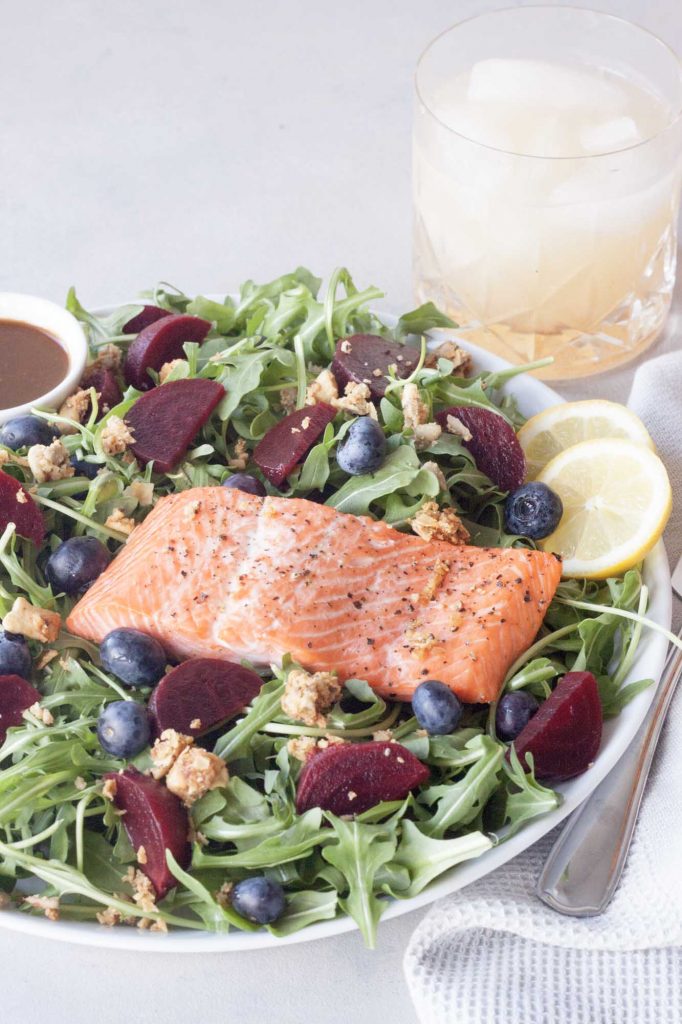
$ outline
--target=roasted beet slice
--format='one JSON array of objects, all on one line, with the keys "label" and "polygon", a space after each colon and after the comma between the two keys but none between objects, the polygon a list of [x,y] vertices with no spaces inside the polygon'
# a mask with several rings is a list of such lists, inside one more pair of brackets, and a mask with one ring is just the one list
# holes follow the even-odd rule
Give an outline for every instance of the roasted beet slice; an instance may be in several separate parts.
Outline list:
[{"label": "roasted beet slice", "polygon": [[139,864],[140,869],[149,877],[160,901],[177,882],[166,864],[165,852],[167,848],[181,867],[188,868],[191,858],[191,847],[188,839],[190,822],[188,813],[178,798],[168,790],[164,784],[130,766],[120,773],[108,773],[103,778],[114,780],[116,787],[114,803],[119,810],[124,811],[123,824],[134,850],[144,847],[146,862]]},{"label": "roasted beet slice", "polygon": [[115,375],[111,369],[94,365],[87,368],[81,380],[80,388],[94,388],[99,397],[98,408],[98,418],[120,403],[123,397],[121,389]]},{"label": "roasted beet slice", "polygon": [[32,540],[38,547],[42,543],[45,532],[45,526],[42,513],[24,487],[12,476],[0,471],[0,533],[4,530],[10,522],[14,522],[17,534]]},{"label": "roasted beet slice", "polygon": [[41,699],[41,695],[29,682],[17,675],[0,675],[0,744],[4,743],[8,728],[22,724],[23,720],[22,716],[23,712]]},{"label": "roasted beet slice", "polygon": [[160,472],[168,472],[182,460],[195,436],[208,419],[226,392],[219,382],[196,378],[171,381],[141,396],[130,409],[125,419],[132,431],[135,440],[132,449],[137,459],[143,463],[154,461],[154,469]]},{"label": "roasted beet slice", "polygon": [[377,335],[359,334],[338,340],[332,365],[332,370],[341,394],[348,383],[366,383],[369,387],[373,399],[378,400],[383,397],[388,383],[388,371],[390,366],[396,366],[398,377],[405,378],[413,372],[419,362],[420,352],[410,347],[389,341]]},{"label": "roasted beet slice", "polygon": [[169,311],[153,305],[144,305],[140,313],[125,323],[122,329],[122,333],[127,334],[136,334],[157,321],[161,319],[169,316]]},{"label": "roasted beet slice", "polygon": [[130,346],[124,364],[124,375],[127,383],[142,391],[150,390],[154,385],[148,373],[149,369],[160,370],[164,363],[183,356],[183,345],[187,342],[202,343],[211,327],[211,323],[201,318],[188,315],[171,314],[155,321],[144,328]]},{"label": "roasted beet slice", "polygon": [[300,463],[336,415],[336,410],[330,405],[320,403],[313,406],[308,406],[291,413],[268,430],[253,452],[254,460],[268,480],[276,487],[281,487],[295,467]]},{"label": "roasted beet slice", "polygon": [[435,418],[445,431],[447,427],[447,418],[450,414],[455,417],[468,429],[472,436],[471,440],[462,442],[474,457],[477,466],[500,490],[510,492],[515,490],[523,484],[526,472],[526,462],[524,454],[513,427],[500,415],[490,410],[474,407],[452,407],[438,413]]},{"label": "roasted beet slice", "polygon": [[156,735],[169,728],[185,734],[196,736],[206,732],[231,718],[246,707],[259,694],[263,680],[254,672],[237,664],[215,658],[194,658],[184,662],[165,675],[155,688],[148,705]]},{"label": "roasted beet slice", "polygon": [[320,807],[338,815],[360,813],[383,801],[401,799],[429,777],[429,770],[408,750],[399,743],[373,742],[333,745],[314,754],[303,767],[298,781],[296,804],[299,815],[312,807]]},{"label": "roasted beet slice", "polygon": [[598,752],[601,740],[603,715],[596,679],[591,672],[573,672],[565,675],[548,698],[514,741],[514,746],[522,765],[526,767],[525,754],[532,753],[536,776],[540,779],[555,782],[569,779],[582,773],[592,764]]}]

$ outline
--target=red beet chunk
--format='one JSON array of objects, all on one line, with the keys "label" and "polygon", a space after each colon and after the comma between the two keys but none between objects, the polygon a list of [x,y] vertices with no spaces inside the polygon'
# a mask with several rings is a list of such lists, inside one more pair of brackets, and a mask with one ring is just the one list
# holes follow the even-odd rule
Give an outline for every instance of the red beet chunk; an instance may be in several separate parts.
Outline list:
[{"label": "red beet chunk", "polygon": [[313,755],[302,770],[298,781],[296,805],[299,815],[312,807],[320,807],[338,815],[360,813],[381,802],[401,799],[429,777],[429,770],[413,754],[400,744],[373,741],[365,743],[333,745]]},{"label": "red beet chunk", "polygon": [[0,744],[4,743],[8,728],[23,724],[23,712],[41,699],[41,694],[29,683],[18,675],[0,675]]},{"label": "red beet chunk", "polygon": [[148,706],[157,736],[165,729],[173,729],[184,734],[196,736],[206,732],[231,718],[246,707],[258,695],[263,682],[256,673],[235,663],[213,658],[193,658],[181,664],[169,672],[154,689]]},{"label": "red beet chunk", "polygon": [[591,672],[573,672],[565,675],[545,702],[515,740],[514,745],[521,763],[525,767],[525,754],[532,753],[536,776],[540,779],[556,782],[569,779],[582,773],[592,764],[598,752],[601,740],[603,714],[596,680]]},{"label": "red beet chunk", "polygon": [[136,334],[155,322],[169,315],[169,311],[153,305],[144,305],[140,313],[125,323],[122,329],[122,333],[127,334]]},{"label": "red beet chunk", "polygon": [[43,542],[45,531],[45,526],[42,513],[24,487],[12,476],[0,471],[0,533],[11,522],[15,523],[16,533],[31,540],[38,546]]},{"label": "red beet chunk", "polygon": [[388,383],[388,371],[390,366],[396,367],[398,377],[403,378],[408,377],[415,369],[420,359],[420,351],[385,339],[377,335],[358,334],[338,340],[332,367],[341,394],[348,383],[365,383],[369,386],[372,398],[377,401],[383,397]]},{"label": "red beet chunk", "polygon": [[138,866],[150,878],[159,901],[177,884],[166,863],[165,850],[169,850],[181,868],[188,868],[191,858],[191,847],[188,840],[189,828],[189,815],[179,799],[167,789],[165,785],[129,766],[121,773],[108,773],[103,778],[115,780],[116,788],[114,803],[119,810],[124,811],[123,824],[134,850],[144,847],[147,862]]},{"label": "red beet chunk", "polygon": [[478,468],[501,490],[511,492],[521,486],[525,480],[526,462],[524,454],[513,427],[500,415],[490,410],[474,407],[452,407],[437,414],[435,418],[446,431],[448,414],[454,416],[462,422],[472,435],[472,440],[464,442],[465,447],[471,452]]},{"label": "red beet chunk", "polygon": [[268,480],[276,487],[281,487],[295,467],[301,462],[335,416],[337,411],[330,405],[320,403],[294,411],[270,429],[266,433],[253,452],[254,460]]},{"label": "red beet chunk", "polygon": [[154,461],[154,469],[160,472],[168,472],[182,460],[196,435],[224,395],[224,388],[218,382],[205,379],[183,379],[169,382],[141,396],[130,409],[125,419],[132,431],[135,439],[132,449],[137,459],[143,463]]},{"label": "red beet chunk", "polygon": [[199,317],[171,314],[155,321],[144,328],[130,346],[124,364],[124,375],[127,383],[145,392],[153,387],[153,382],[148,373],[149,369],[160,370],[164,363],[183,356],[183,345],[187,342],[202,343],[211,327],[210,322]]},{"label": "red beet chunk", "polygon": [[98,406],[98,418],[113,408],[121,402],[123,397],[122,392],[115,375],[110,369],[93,365],[93,367],[87,368],[81,380],[80,386],[85,389],[94,388],[99,397]]}]

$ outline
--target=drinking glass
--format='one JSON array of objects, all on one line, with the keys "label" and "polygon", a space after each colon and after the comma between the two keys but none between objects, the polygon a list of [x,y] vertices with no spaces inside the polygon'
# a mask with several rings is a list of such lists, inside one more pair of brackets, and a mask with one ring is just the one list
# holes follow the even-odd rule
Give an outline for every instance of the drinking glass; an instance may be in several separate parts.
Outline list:
[{"label": "drinking glass", "polygon": [[677,218],[680,192],[682,137],[682,67],[678,58],[660,39],[621,18],[577,8],[540,6],[511,8],[477,16],[446,31],[429,45],[417,65],[414,134],[414,280],[418,301],[433,300],[459,323],[460,334],[518,364],[551,356],[554,362],[538,374],[547,378],[576,378],[622,364],[643,351],[659,334],[669,308],[675,278]]}]

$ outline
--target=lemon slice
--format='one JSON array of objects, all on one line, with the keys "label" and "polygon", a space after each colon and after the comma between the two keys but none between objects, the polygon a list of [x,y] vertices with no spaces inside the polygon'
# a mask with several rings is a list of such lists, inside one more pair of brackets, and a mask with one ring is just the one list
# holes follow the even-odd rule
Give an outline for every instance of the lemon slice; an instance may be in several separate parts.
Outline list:
[{"label": "lemon slice", "polygon": [[545,466],[537,478],[558,494],[563,502],[564,514],[556,531],[541,542],[543,550],[560,554],[563,558],[563,574],[569,577],[603,578],[622,573],[642,560],[660,538],[671,512],[672,494],[667,472],[659,457],[649,447],[618,438],[607,438],[582,442],[563,451]]},{"label": "lemon slice", "polygon": [[644,445],[653,450],[653,442],[641,420],[625,406],[605,400],[586,400],[563,403],[545,410],[531,418],[518,432],[518,437],[527,459],[527,479],[535,480],[543,467],[560,452],[580,442],[600,438],[622,438]]}]

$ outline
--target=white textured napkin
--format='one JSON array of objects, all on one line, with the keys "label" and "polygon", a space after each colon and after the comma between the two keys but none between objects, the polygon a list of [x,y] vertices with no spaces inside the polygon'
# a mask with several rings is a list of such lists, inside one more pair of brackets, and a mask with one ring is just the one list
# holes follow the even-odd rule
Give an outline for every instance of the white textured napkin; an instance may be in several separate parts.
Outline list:
[{"label": "white textured napkin", "polygon": [[[682,691],[673,705],[655,760],[622,883],[604,915],[582,920],[565,917],[549,909],[534,896],[535,885],[558,829],[509,864],[457,894],[435,904],[414,933],[405,956],[405,974],[420,1020],[426,1024],[651,1024],[678,1024],[682,1019]],[[682,351],[674,351],[643,364],[636,372],[629,403],[645,422],[672,477],[676,506],[665,539],[673,567],[682,553]]]}]

